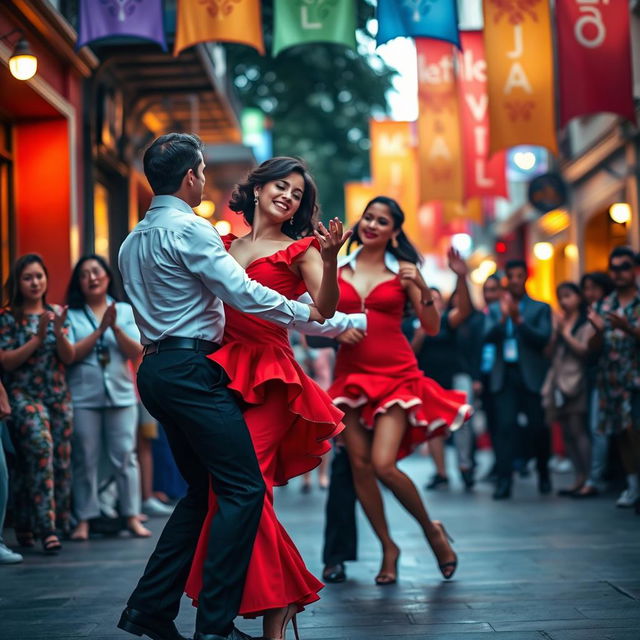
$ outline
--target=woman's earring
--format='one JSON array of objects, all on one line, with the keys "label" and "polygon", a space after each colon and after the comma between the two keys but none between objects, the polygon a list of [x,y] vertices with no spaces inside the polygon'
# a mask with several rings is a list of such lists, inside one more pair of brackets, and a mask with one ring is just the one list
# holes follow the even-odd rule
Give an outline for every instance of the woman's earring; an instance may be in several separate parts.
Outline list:
[{"label": "woman's earring", "polygon": [[258,201],[259,203],[258,199],[257,194],[254,198],[254,204],[257,205],[258,205]]},{"label": "woman's earring", "polygon": [[394,236],[391,241],[392,247],[396,249],[398,248],[399,244],[396,236]]},{"label": "woman's earring", "polygon": [[289,223],[292,227],[294,223],[294,217],[292,216],[289,221]]}]

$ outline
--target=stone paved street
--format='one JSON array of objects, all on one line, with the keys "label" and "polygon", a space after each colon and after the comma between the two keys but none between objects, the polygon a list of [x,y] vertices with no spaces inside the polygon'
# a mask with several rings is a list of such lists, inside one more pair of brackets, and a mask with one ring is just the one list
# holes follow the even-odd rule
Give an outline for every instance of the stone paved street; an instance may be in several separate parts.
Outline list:
[{"label": "stone paved street", "polygon": [[[518,481],[513,502],[494,503],[489,484],[480,484],[472,496],[454,485],[451,490],[427,494],[432,516],[443,519],[455,539],[461,564],[453,582],[442,582],[432,556],[411,519],[386,495],[392,530],[403,551],[398,585],[381,588],[373,585],[380,554],[366,522],[361,516],[359,562],[350,564],[346,584],[326,586],[321,601],[299,616],[302,640],[372,640],[394,637],[437,638],[441,640],[472,640],[476,638],[506,640],[640,640],[640,516],[614,507],[614,496],[583,502],[537,495],[533,479]],[[120,612],[154,542],[121,538],[78,544],[67,543],[61,556],[51,558],[29,552],[23,565],[0,568],[0,636],[1,640],[88,638],[95,640],[127,640],[128,635],[114,628]],[[318,490],[308,496],[300,494],[298,480],[276,494],[279,513],[313,572],[319,573],[324,494]],[[422,486],[432,467],[418,455],[403,465]],[[177,624],[185,635],[193,631],[194,610],[185,599]],[[244,621],[240,628],[258,634],[258,621]],[[556,485],[567,485],[569,476],[556,477]],[[160,532],[162,521],[151,522],[155,533]]]}]

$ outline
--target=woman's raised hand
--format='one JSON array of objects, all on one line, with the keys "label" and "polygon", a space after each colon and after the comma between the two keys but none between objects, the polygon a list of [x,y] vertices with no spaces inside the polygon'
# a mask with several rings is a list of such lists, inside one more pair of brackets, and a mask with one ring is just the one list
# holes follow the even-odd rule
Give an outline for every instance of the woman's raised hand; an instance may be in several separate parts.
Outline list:
[{"label": "woman's raised hand", "polygon": [[329,230],[319,221],[318,228],[313,232],[320,245],[320,250],[323,261],[327,263],[337,260],[337,256],[341,248],[350,236],[352,235],[352,231],[343,232],[343,224],[337,217],[329,221]]},{"label": "woman's raised hand", "polygon": [[429,288],[424,279],[418,267],[412,264],[406,264],[401,267],[398,275],[403,283],[410,282],[414,284],[423,292],[427,291]]}]

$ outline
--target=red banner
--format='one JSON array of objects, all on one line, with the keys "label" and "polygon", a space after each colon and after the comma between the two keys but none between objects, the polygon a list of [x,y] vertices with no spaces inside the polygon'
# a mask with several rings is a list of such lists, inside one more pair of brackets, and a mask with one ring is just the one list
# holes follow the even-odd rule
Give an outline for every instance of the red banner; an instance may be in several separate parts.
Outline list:
[{"label": "red banner", "polygon": [[424,38],[416,38],[418,69],[419,110],[418,125],[421,195],[421,202],[440,201],[461,201],[463,197],[463,178],[458,89],[456,85],[454,49],[450,43]]},{"label": "red banner", "polygon": [[462,51],[459,55],[459,88],[464,171],[464,198],[499,196],[507,198],[506,163],[506,151],[497,152],[489,159],[489,142],[490,138],[486,64],[482,31],[461,32]]},{"label": "red banner", "polygon": [[629,3],[624,0],[563,0],[556,3],[556,17],[557,21],[561,126],[576,116],[601,112],[615,113],[636,122],[632,93],[632,64],[629,17]]}]

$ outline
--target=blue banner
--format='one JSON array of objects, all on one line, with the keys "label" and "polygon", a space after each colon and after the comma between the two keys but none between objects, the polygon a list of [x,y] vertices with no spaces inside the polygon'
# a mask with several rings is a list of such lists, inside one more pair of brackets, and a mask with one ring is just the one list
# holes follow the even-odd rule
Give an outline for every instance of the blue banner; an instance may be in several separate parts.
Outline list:
[{"label": "blue banner", "polygon": [[456,0],[378,0],[377,13],[378,28],[377,41],[378,46],[396,37],[426,37],[451,42],[460,48],[460,41]]}]

